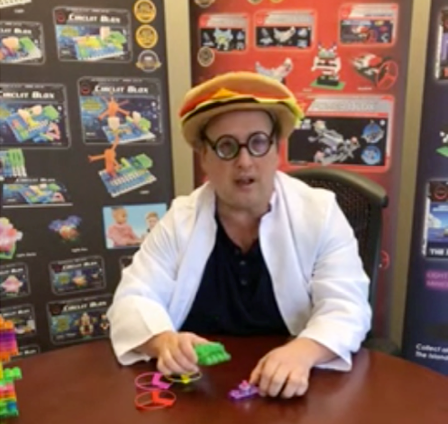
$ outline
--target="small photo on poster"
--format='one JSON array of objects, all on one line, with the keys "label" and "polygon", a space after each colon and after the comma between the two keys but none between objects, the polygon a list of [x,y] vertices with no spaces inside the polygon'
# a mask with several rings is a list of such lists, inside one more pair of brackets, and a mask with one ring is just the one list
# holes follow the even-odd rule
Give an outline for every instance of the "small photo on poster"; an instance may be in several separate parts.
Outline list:
[{"label": "small photo on poster", "polygon": [[161,88],[158,80],[131,78],[110,78],[84,77],[78,81],[78,92],[84,139],[85,144],[104,144],[112,146],[117,139],[119,145],[134,143],[153,144],[158,144],[162,142],[163,138],[161,110]]},{"label": "small photo on poster", "polygon": [[332,165],[354,166],[385,171],[389,165],[390,145],[393,109],[393,99],[380,96],[362,97],[338,96],[309,96],[306,101],[308,105],[305,109],[305,118],[291,136],[288,145],[288,159],[290,163],[298,165],[317,164],[324,166]]},{"label": "small photo on poster", "polygon": [[0,150],[0,179],[3,178],[7,181],[13,179],[27,176],[27,172],[25,164],[25,158],[22,149],[9,149],[5,150]]},{"label": "small photo on poster", "polygon": [[34,309],[32,305],[27,304],[25,305],[19,305],[11,307],[0,308],[0,315],[6,320],[13,321],[15,328],[15,332],[18,340],[28,337],[34,336],[37,334],[36,327],[36,322]]},{"label": "small photo on poster", "polygon": [[31,289],[28,268],[26,264],[22,263],[16,263],[12,264],[0,265],[0,300],[15,299],[25,297],[31,293]]},{"label": "small photo on poster", "polygon": [[18,22],[0,21],[0,64],[8,64],[39,65],[45,63],[45,54],[43,28],[41,24],[37,22]]},{"label": "small photo on poster", "polygon": [[14,84],[0,83],[0,147],[29,148],[68,148],[70,144],[70,136],[65,86],[57,84]]},{"label": "small photo on poster", "polygon": [[29,4],[33,1],[31,0],[0,0],[0,10],[3,9],[22,6]]},{"label": "small photo on poster", "polygon": [[[98,173],[109,195],[113,198],[138,190],[154,183],[157,179],[150,170],[153,164],[152,159],[143,152],[134,156],[123,157],[117,158],[117,162],[115,165],[114,174],[107,170],[108,163],[104,163],[102,168]],[[88,157],[90,162],[98,161],[105,162],[104,155],[92,155]]]},{"label": "small photo on poster", "polygon": [[437,180],[431,181],[427,184],[426,202],[425,206],[423,244],[423,253],[425,257],[444,259],[448,258],[448,180]]},{"label": "small photo on poster", "polygon": [[96,62],[114,62],[118,63],[129,62],[132,56],[132,46],[130,22],[130,15],[127,10],[115,9],[98,9],[74,7],[59,7],[54,10],[54,19],[59,60],[65,61]]},{"label": "small photo on poster", "polygon": [[126,268],[131,265],[133,260],[133,256],[122,256],[119,260],[120,268],[121,272],[124,268]]},{"label": "small photo on poster", "polygon": [[49,266],[50,274],[50,279],[53,293],[58,295],[67,294],[87,292],[88,291],[104,289],[106,285],[104,259],[99,256],[91,256],[89,257],[77,258],[60,261],[51,262]]},{"label": "small photo on poster", "polygon": [[43,207],[48,206],[71,206],[71,198],[65,185],[56,180],[47,178],[18,178],[13,182],[4,184],[3,199],[3,208]]},{"label": "small photo on poster", "polygon": [[17,229],[14,225],[15,224],[5,217],[0,217],[0,232],[1,236],[0,249],[0,260],[11,260],[15,257],[17,249],[18,244],[23,238],[23,232]]},{"label": "small photo on poster", "polygon": [[104,230],[106,245],[107,249],[130,248],[138,248],[147,235],[155,226],[167,211],[167,204],[158,204],[122,205],[103,207]]},{"label": "small photo on poster", "polygon": [[96,339],[106,338],[109,334],[109,323],[106,314],[112,300],[112,295],[102,295],[64,300],[47,303],[47,313],[49,321],[50,333],[51,342],[55,345],[84,342]]},{"label": "small photo on poster", "polygon": [[205,14],[200,17],[199,26],[199,44],[201,48],[206,48],[214,50],[216,52],[243,52],[247,50],[248,46],[248,16],[244,14]]},{"label": "small photo on poster", "polygon": [[28,345],[18,346],[18,355],[16,355],[11,358],[11,362],[28,358],[29,357],[37,355],[41,353],[41,351],[40,347],[36,344],[32,344]]},{"label": "small photo on poster", "polygon": [[399,7],[396,3],[380,3],[376,4],[355,4],[343,5],[340,9],[339,17],[340,39],[340,43],[344,45],[366,45],[389,46],[395,44],[396,39]]},{"label": "small photo on poster", "polygon": [[281,49],[308,50],[312,45],[314,40],[315,12],[312,10],[283,10],[279,11],[273,10],[267,11],[260,11],[255,14],[255,43],[257,48],[265,50],[272,49]]},{"label": "small photo on poster", "polygon": [[436,78],[440,80],[448,80],[448,8],[441,11],[440,16],[440,20],[438,24],[438,44],[436,58]]}]

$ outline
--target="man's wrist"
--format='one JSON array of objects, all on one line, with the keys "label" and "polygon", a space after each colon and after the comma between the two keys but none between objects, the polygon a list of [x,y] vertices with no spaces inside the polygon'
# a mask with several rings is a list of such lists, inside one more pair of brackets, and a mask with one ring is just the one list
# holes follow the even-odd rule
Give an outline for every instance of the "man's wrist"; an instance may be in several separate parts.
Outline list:
[{"label": "man's wrist", "polygon": [[306,356],[305,360],[307,361],[310,368],[312,368],[323,363],[328,362],[333,359],[337,356],[334,352],[329,349],[322,344],[312,339],[304,337],[298,337],[290,342],[300,351],[300,354]]}]

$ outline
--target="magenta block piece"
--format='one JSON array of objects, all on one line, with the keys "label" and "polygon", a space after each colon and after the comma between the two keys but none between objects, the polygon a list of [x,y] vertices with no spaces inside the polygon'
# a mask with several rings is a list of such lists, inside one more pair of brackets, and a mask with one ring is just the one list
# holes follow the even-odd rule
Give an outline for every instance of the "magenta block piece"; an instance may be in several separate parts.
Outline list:
[{"label": "magenta block piece", "polygon": [[229,397],[233,399],[234,400],[239,400],[253,397],[257,396],[259,392],[257,388],[256,387],[251,385],[246,381],[245,380],[241,383],[240,383],[237,389],[234,389],[229,392]]}]

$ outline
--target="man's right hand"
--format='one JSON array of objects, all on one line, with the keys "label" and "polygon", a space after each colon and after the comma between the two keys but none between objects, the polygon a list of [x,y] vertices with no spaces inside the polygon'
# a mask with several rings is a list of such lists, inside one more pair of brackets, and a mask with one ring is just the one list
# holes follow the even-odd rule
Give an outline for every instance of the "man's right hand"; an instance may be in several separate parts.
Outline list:
[{"label": "man's right hand", "polygon": [[152,357],[157,358],[157,367],[160,372],[165,375],[178,374],[186,374],[198,372],[197,361],[197,356],[194,349],[194,345],[209,343],[207,339],[202,338],[192,333],[186,332],[179,332],[167,331],[153,337],[139,349],[143,351]]}]

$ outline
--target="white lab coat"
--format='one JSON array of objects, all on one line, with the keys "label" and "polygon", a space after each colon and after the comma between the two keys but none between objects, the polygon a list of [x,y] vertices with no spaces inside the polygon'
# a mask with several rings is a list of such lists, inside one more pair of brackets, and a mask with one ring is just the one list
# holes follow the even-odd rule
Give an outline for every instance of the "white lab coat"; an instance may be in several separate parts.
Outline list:
[{"label": "white lab coat", "polygon": [[[337,354],[338,358],[320,367],[349,371],[352,363],[351,354],[357,351],[370,328],[372,312],[368,302],[369,280],[363,269],[353,231],[339,207],[333,193],[326,190],[313,188],[278,170],[275,181],[275,192],[271,201],[271,210],[261,220],[259,232],[260,246],[272,279],[274,291],[280,311],[291,334],[300,337],[308,337],[324,345]],[[154,335],[167,330],[178,330],[184,322],[196,295],[207,260],[214,246],[217,226],[214,218],[215,206],[215,194],[210,184],[206,183],[187,196],[181,196],[175,199],[168,211],[145,240],[134,256],[132,264],[124,269],[108,314],[111,326],[111,342],[118,361],[124,366],[151,358],[132,350]]]}]

